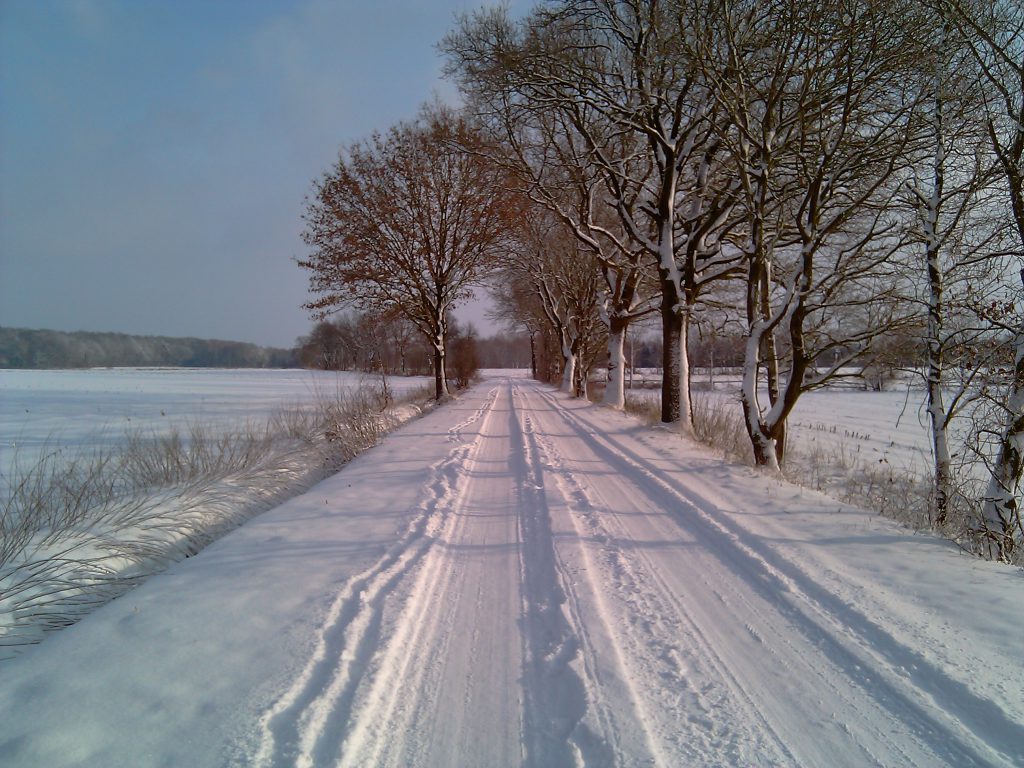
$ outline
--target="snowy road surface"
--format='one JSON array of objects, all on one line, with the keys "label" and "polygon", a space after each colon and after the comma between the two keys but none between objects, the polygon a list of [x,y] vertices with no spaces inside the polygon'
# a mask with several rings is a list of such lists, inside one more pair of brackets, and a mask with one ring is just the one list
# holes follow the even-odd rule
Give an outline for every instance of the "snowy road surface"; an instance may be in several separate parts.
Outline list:
[{"label": "snowy road surface", "polygon": [[677,436],[559,394],[526,379],[497,377],[402,429],[330,479],[0,667],[0,764],[7,766],[455,766],[467,768],[594,766],[1024,766],[1024,581],[1020,572],[970,559],[945,544],[743,468],[732,467]]}]

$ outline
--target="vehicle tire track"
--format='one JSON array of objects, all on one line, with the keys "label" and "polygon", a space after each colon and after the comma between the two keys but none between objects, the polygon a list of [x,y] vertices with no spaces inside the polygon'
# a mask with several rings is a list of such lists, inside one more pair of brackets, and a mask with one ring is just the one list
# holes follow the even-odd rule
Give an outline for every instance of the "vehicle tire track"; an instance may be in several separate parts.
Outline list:
[{"label": "vehicle tire track", "polygon": [[457,444],[445,458],[431,467],[423,501],[418,504],[407,527],[396,541],[377,562],[342,585],[331,605],[318,632],[313,654],[288,690],[261,717],[259,723],[260,742],[253,759],[253,765],[265,767],[289,764],[302,768],[316,765],[323,754],[344,739],[357,690],[377,649],[385,599],[427,553],[451,516],[452,503],[458,496],[466,462],[479,445],[480,433],[467,442],[463,442],[463,432],[484,418],[493,405],[498,389],[494,388],[481,408],[449,430],[448,440]]},{"label": "vehicle tire track", "polygon": [[[725,557],[706,539],[697,534],[693,545],[707,552],[694,554],[705,561],[699,569],[687,568],[687,573],[701,582],[705,590],[698,596],[690,586],[686,603],[679,601],[678,584],[670,586],[663,569],[642,546],[627,553],[615,552],[623,573],[629,574],[639,593],[650,592],[646,599],[655,599],[649,615],[659,617],[671,616],[686,630],[682,635],[696,643],[684,656],[687,665],[699,670],[703,664],[710,664],[710,670],[704,670],[694,724],[709,730],[729,719],[720,710],[739,707],[732,720],[737,724],[759,722],[769,742],[757,746],[757,734],[750,734],[755,746],[746,753],[759,755],[773,743],[780,755],[767,761],[773,765],[787,759],[792,765],[821,762],[826,754],[794,755],[787,743],[787,728],[776,725],[774,709],[783,703],[763,672],[753,671],[735,646],[727,657],[719,650],[745,641],[736,635],[724,634],[723,618],[732,614],[749,617],[741,629],[755,642],[746,641],[745,648],[773,657],[772,665],[759,665],[777,681],[800,678],[801,671],[790,668],[794,661],[802,661],[799,649],[792,646],[786,627],[778,625],[778,613],[792,627],[791,616],[761,590],[762,585],[754,583],[755,592],[768,607],[768,613],[754,604],[742,585],[752,585],[742,563]],[[678,499],[654,492],[637,472],[638,466],[620,466],[619,472],[628,477],[649,507],[670,514]],[[541,395],[586,444],[593,446],[606,435],[595,435],[572,418],[569,411],[547,393]],[[803,673],[818,677],[821,687],[852,713],[858,704],[816,667],[804,665]],[[871,746],[861,738],[853,740],[860,756],[845,754],[835,764],[858,765],[878,762]],[[613,515],[600,517],[612,541],[631,541],[634,537],[625,523]],[[898,755],[900,764],[914,764],[886,734],[872,732],[872,739],[888,744],[887,750]],[[720,681],[729,694],[708,707],[707,696],[721,696],[714,691]],[[612,467],[621,462],[609,450],[595,452]],[[722,611],[708,612],[706,604],[708,594],[720,601]],[[727,585],[738,575],[741,587],[726,597]],[[671,635],[659,627],[652,633],[655,639]],[[660,481],[661,471],[651,470],[649,477]],[[726,744],[710,745],[714,748],[736,749]],[[844,723],[834,722],[833,726],[848,731]],[[664,531],[654,535],[659,539],[666,535]]]},{"label": "vehicle tire track", "polygon": [[[704,543],[758,594],[793,625],[852,682],[903,723],[925,746],[942,733],[955,734],[942,745],[947,760],[959,765],[986,765],[990,763],[984,741],[1000,750],[1009,764],[1020,764],[1024,756],[1020,727],[1008,719],[994,703],[979,697],[948,678],[915,651],[903,645],[882,628],[835,595],[812,582],[797,566],[753,539],[724,515],[711,514],[715,506],[704,499],[692,499],[693,491],[681,486],[671,475],[650,466],[644,458],[610,435],[599,434],[585,422],[585,417],[573,412],[547,391],[539,394],[573,428],[577,436],[613,467],[634,479],[639,489],[656,505],[669,512],[678,525]],[[933,672],[924,678],[926,697],[912,696],[899,683],[897,669],[908,664],[923,666]],[[875,736],[899,753],[896,743],[880,732]]]},{"label": "vehicle tire track", "polygon": [[[626,660],[626,652],[613,626],[604,596],[605,582],[594,577],[598,569],[584,540],[590,532],[581,530],[576,510],[581,500],[580,488],[567,485],[560,474],[557,460],[553,461],[550,445],[539,436],[529,415],[523,415],[523,426],[529,453],[545,474],[553,476],[561,500],[558,506],[564,508],[575,535],[580,566],[575,569],[559,554],[559,547],[554,547],[554,557],[563,583],[567,584],[567,603],[573,629],[580,636],[586,687],[594,716],[614,753],[614,765],[674,764],[661,755],[649,729],[652,718],[643,698],[636,689],[635,679]],[[584,619],[586,599],[594,602],[601,626],[595,630],[610,642],[613,660],[601,658],[597,641]],[[604,679],[606,675],[622,682],[631,712],[616,711],[611,697],[605,695],[604,689],[613,683]],[[642,754],[635,751],[627,752],[620,735],[624,725],[619,722],[628,717],[629,727],[642,733]],[[586,582],[586,596],[581,594],[580,577]],[[635,750],[638,745],[632,744],[628,749]]]},{"label": "vehicle tire track", "polygon": [[[618,543],[630,537],[617,523],[614,514],[566,466],[566,459],[558,450],[554,440],[536,437],[550,472],[557,480],[568,503],[572,521],[581,538],[602,544],[599,566],[585,569],[607,632],[611,635],[640,718],[656,765],[701,764],[715,761],[717,754],[724,760],[757,754],[767,765],[795,759],[701,629],[678,602],[653,563],[644,561],[645,568],[637,568],[631,560],[643,552],[637,549],[625,555]],[[745,745],[733,730],[738,723],[760,722],[768,740],[749,733]],[[701,683],[710,674],[727,685],[728,698]],[[629,617],[626,622],[611,620],[615,610],[601,603],[616,602],[618,615]]]},{"label": "vehicle tire track", "polygon": [[590,706],[598,706],[601,724],[608,725],[607,707],[593,696],[599,690],[580,654],[586,655],[579,617],[574,615],[567,588],[567,578],[558,560],[551,527],[551,514],[545,492],[543,469],[531,433],[524,425],[516,402],[517,398],[511,388],[510,428],[513,470],[519,480],[520,566],[523,595],[521,623],[523,645],[524,765],[528,768],[546,768],[553,766],[596,768],[614,765],[614,730],[597,733],[584,721]]},{"label": "vehicle tire track", "polygon": [[[398,756],[391,753],[394,744],[388,734],[407,733],[418,698],[437,688],[424,683],[432,671],[429,655],[443,655],[447,642],[456,630],[452,623],[452,612],[431,598],[448,596],[457,588],[452,560],[434,547],[433,551],[425,554],[409,581],[402,605],[395,607],[396,621],[389,636],[377,650],[374,668],[367,676],[368,683],[343,741],[337,739],[325,745],[323,752],[324,758],[340,758],[339,768],[398,765]],[[435,534],[433,544],[444,546],[457,541],[465,520],[459,513],[466,495],[467,485],[464,481],[455,493],[444,499],[447,510],[444,527]],[[475,449],[463,458],[458,471],[463,478],[469,476],[474,468]],[[421,729],[429,729],[429,723],[419,723]]]}]

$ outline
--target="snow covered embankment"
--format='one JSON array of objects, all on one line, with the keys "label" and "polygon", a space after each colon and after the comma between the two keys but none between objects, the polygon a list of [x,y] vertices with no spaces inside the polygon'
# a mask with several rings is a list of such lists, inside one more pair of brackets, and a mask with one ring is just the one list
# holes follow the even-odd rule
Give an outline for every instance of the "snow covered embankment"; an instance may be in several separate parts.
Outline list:
[{"label": "snow covered embankment", "polygon": [[15,472],[5,485],[7,497],[0,508],[0,661],[43,639],[44,633],[65,627],[175,562],[190,556],[241,523],[306,489],[379,440],[380,436],[421,411],[414,398],[382,412],[374,398],[365,394],[340,394],[306,409],[276,414],[266,425],[215,435],[194,426],[186,438],[175,432],[160,437],[130,434],[122,450],[67,456],[56,450],[30,469]]}]

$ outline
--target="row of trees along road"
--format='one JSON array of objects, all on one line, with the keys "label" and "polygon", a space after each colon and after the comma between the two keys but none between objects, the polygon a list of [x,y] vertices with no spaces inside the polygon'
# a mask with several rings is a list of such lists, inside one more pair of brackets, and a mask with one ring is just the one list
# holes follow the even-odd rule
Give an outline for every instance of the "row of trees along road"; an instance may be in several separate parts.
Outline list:
[{"label": "row of trees along road", "polygon": [[[757,463],[777,471],[785,457],[787,420],[801,395],[863,364],[892,337],[912,335],[927,354],[928,411],[935,442],[935,522],[980,532],[996,557],[1009,559],[1024,537],[1018,498],[1024,452],[1024,341],[1018,273],[1024,262],[1024,13],[1019,3],[963,0],[580,0],[545,3],[519,20],[500,7],[464,15],[440,45],[467,106],[461,116],[436,107],[411,123],[349,148],[318,188],[306,218],[315,311],[329,311],[342,302],[397,307],[433,342],[443,371],[443,317],[469,284],[497,274],[499,301],[530,334],[555,338],[563,356],[564,387],[581,395],[597,344],[607,344],[607,405],[623,407],[624,341],[631,323],[653,312],[660,318],[663,351],[662,420],[692,433],[689,340],[694,328],[737,329],[744,339],[742,414]],[[967,453],[988,469],[983,488],[956,475],[947,435],[955,419],[971,420]]]}]

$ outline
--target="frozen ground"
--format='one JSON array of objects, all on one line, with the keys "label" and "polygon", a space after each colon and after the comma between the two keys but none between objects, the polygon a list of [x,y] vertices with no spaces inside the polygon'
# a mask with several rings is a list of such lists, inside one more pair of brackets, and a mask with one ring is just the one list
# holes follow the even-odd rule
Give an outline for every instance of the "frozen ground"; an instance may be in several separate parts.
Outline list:
[{"label": "frozen ground", "polygon": [[[838,386],[803,394],[788,422],[788,449],[803,457],[820,456],[827,462],[848,466],[884,464],[896,471],[926,476],[931,472],[931,451],[929,430],[924,409],[925,392],[922,388],[904,383],[885,391],[870,391],[851,386]],[[696,382],[695,399],[711,399],[741,417],[738,379],[718,376],[714,390],[708,390],[706,381]],[[627,398],[657,401],[660,395],[658,389],[627,390]]]},{"label": "frozen ground", "polygon": [[[331,398],[341,391],[365,385],[379,387],[379,378],[356,373],[297,370],[253,369],[99,368],[76,370],[0,370],[0,474],[8,472],[14,459],[23,467],[31,467],[42,453],[56,449],[111,448],[122,442],[128,430],[157,435],[195,423],[211,429],[236,428],[248,421],[263,422],[274,410],[311,404],[321,398]],[[425,377],[391,378],[391,385],[397,392],[421,387],[433,382]]]},{"label": "frozen ground", "polygon": [[1024,584],[1020,571],[965,557],[950,545],[722,460],[672,434],[558,394],[529,380],[495,375],[453,403],[404,426],[333,476],[0,667],[0,755],[8,766],[530,766],[1015,766],[1024,764]]}]

